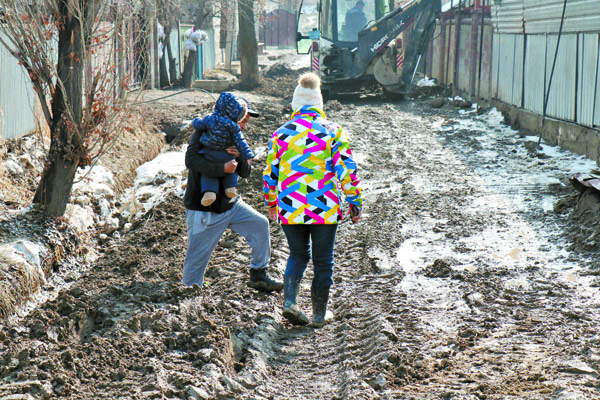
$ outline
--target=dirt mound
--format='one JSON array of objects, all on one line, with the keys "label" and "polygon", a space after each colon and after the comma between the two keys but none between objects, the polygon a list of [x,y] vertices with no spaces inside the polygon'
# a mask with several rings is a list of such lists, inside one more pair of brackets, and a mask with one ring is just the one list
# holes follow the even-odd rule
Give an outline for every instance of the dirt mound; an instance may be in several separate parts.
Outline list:
[{"label": "dirt mound", "polygon": [[[589,189],[575,197],[571,197],[568,203],[572,211],[569,215],[569,219],[574,223],[569,225],[569,234],[572,238],[570,247],[571,251],[576,249],[588,253],[595,258],[600,251],[600,194],[593,189]],[[600,274],[600,261],[598,261],[594,267],[595,272]]]},{"label": "dirt mound", "polygon": [[308,72],[308,68],[304,69],[291,69],[284,64],[278,63],[267,69],[264,73],[259,86],[255,91],[259,94],[279,98],[290,104],[292,98],[293,92],[297,84],[298,77],[304,72]]},{"label": "dirt mound", "polygon": [[292,76],[297,77],[298,71],[289,68],[286,64],[282,63],[275,63],[268,68],[262,75],[266,78],[272,79],[281,77]]},{"label": "dirt mound", "polygon": [[431,86],[421,86],[413,85],[410,92],[409,97],[416,99],[422,99],[432,97],[439,97],[441,96],[446,97],[451,96],[452,92],[448,87],[444,86],[437,85]]},{"label": "dirt mound", "polygon": [[[0,295],[0,316],[10,315],[54,273],[58,270],[59,266],[65,268],[79,258],[86,256],[92,236],[97,233],[92,229],[88,232],[77,231],[63,218],[49,218],[34,210],[17,211],[25,208],[31,203],[43,166],[45,154],[40,144],[40,139],[33,134],[5,142],[6,155],[2,162],[5,172],[0,188],[5,188],[7,194],[0,202],[0,242],[4,246],[2,251],[3,265],[9,267],[0,269],[0,282],[2,286],[2,295]],[[108,151],[100,160],[99,165],[107,168],[112,171],[114,180],[112,189],[116,195],[127,187],[131,186],[136,174],[135,169],[141,164],[155,157],[163,146],[164,140],[157,130],[141,118],[133,118],[129,121],[128,129],[113,142]],[[98,199],[89,199],[89,204],[97,205]]]}]

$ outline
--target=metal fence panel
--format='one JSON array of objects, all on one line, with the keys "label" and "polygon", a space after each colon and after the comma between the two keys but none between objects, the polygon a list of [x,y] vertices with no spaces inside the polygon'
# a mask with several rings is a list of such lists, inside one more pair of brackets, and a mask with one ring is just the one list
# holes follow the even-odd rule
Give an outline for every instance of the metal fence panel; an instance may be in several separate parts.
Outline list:
[{"label": "metal fence panel", "polygon": [[597,100],[596,94],[599,48],[599,38],[598,34],[579,34],[578,63],[577,61],[578,69],[577,75],[578,79],[577,106],[577,122],[583,125],[589,126],[593,126],[594,122],[594,105]]},{"label": "metal fence panel", "polygon": [[512,82],[513,85],[512,90],[512,104],[522,108],[523,86],[524,58],[524,48],[525,36],[520,34],[515,36],[514,41],[514,50]]},{"label": "metal fence panel", "polygon": [[[571,121],[575,121],[576,78],[577,69],[574,66],[574,61],[577,60],[577,34],[563,34],[561,39],[557,57],[556,64],[549,93],[547,115],[560,119]],[[550,80],[550,76],[558,39],[558,35],[551,34],[547,38],[547,59],[546,57],[547,68],[546,87],[548,87]]]},{"label": "metal fence panel", "polygon": [[501,34],[499,44],[500,47],[498,71],[499,71],[498,80],[498,95],[500,100],[512,104],[513,100],[513,84],[514,74],[515,52],[516,35],[510,34]]},{"label": "metal fence panel", "polygon": [[259,39],[264,42],[265,47],[270,46],[275,46],[279,48],[286,48],[295,47],[295,37],[296,33],[295,28],[296,20],[296,16],[295,12],[291,12],[283,9],[276,9],[264,15],[264,23],[259,28]]},{"label": "metal fence panel", "polygon": [[189,30],[189,33],[193,32],[193,25],[189,24],[179,24],[179,51],[181,56],[180,63],[180,73],[182,74],[184,70],[185,64],[185,55],[186,57],[185,43],[187,39],[185,35]]},{"label": "metal fence panel", "polygon": [[209,30],[205,30],[208,36],[207,42],[202,45],[202,54],[203,70],[205,71],[215,69],[216,65],[215,35],[213,28]]},{"label": "metal fence panel", "polygon": [[6,139],[15,138],[24,134],[30,132],[36,128],[36,123],[34,107],[35,107],[35,95],[28,76],[27,76],[23,67],[19,65],[16,59],[6,51],[4,47],[0,46],[0,139]]},{"label": "metal fence panel", "polygon": [[[558,33],[560,28],[564,0],[524,0],[525,33]],[[565,18],[563,28],[563,32],[588,32],[593,31],[597,32],[600,26],[600,1],[596,0],[568,0],[565,12]]]},{"label": "metal fence panel", "polygon": [[432,41],[433,53],[430,63],[432,73],[432,77],[437,78],[440,84],[446,84],[445,79],[444,73],[445,69],[444,56],[445,42],[444,44],[445,34],[442,32],[445,32],[446,26],[438,22],[436,26]]},{"label": "metal fence panel", "polygon": [[497,5],[493,5],[491,8],[492,21],[495,31],[501,33],[524,33],[524,7],[523,0],[503,0]]},{"label": "metal fence panel", "polygon": [[594,116],[593,121],[593,125],[596,127],[600,127],[600,67],[597,66],[596,74],[595,99]]},{"label": "metal fence panel", "polygon": [[529,111],[541,114],[543,113],[544,92],[545,84],[546,41],[546,35],[527,35],[525,58],[524,83],[524,108]]},{"label": "metal fence panel", "polygon": [[593,124],[596,127],[600,127],[600,37],[599,40],[598,57],[596,62],[595,89],[594,101]]},{"label": "metal fence panel", "polygon": [[[177,29],[171,29],[170,35],[168,39],[169,40],[172,53],[172,57],[175,59],[175,63],[176,71],[182,72],[183,68],[183,56],[182,49],[180,45],[180,36],[181,32]],[[175,79],[178,77],[171,77],[171,79]]]},{"label": "metal fence panel", "polygon": [[458,69],[457,78],[458,76],[457,88],[470,92],[472,75],[470,70],[471,58],[467,56],[469,53],[472,29],[472,25],[470,20],[464,19],[466,20],[461,20],[459,38],[459,53],[457,69]]},{"label": "metal fence panel", "polygon": [[497,99],[499,95],[499,91],[498,87],[499,83],[499,74],[500,44],[499,46],[501,34],[493,34],[492,55],[492,61],[491,90],[490,97]]}]

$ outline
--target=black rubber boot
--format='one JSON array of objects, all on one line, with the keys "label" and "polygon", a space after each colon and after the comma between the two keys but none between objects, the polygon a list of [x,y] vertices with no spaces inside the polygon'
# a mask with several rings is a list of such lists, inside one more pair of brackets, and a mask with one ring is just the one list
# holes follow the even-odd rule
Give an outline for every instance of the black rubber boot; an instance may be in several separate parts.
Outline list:
[{"label": "black rubber boot", "polygon": [[297,277],[284,275],[284,298],[283,315],[288,321],[294,325],[307,325],[309,321],[308,317],[300,310],[297,304],[297,300],[302,277]]},{"label": "black rubber boot", "polygon": [[324,326],[326,322],[327,305],[328,301],[330,288],[328,287],[323,288],[319,288],[311,287],[311,294],[313,311],[312,322],[312,326],[316,328],[320,328]]},{"label": "black rubber boot", "polygon": [[262,269],[258,269],[250,268],[250,279],[248,283],[248,286],[257,290],[270,292],[273,291],[281,291],[283,288],[283,283],[274,280],[268,275],[266,267]]}]

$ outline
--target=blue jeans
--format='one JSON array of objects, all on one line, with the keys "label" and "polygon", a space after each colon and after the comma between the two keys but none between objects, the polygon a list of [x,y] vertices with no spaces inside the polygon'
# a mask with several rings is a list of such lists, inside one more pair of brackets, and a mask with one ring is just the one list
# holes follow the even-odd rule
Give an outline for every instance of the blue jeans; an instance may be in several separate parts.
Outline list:
[{"label": "blue jeans", "polygon": [[290,253],[285,271],[285,275],[298,277],[302,277],[311,259],[311,243],[312,245],[312,258],[314,270],[314,275],[312,287],[319,288],[329,287],[333,284],[334,248],[335,238],[338,224],[308,224],[304,225],[300,224],[282,224],[282,228],[286,236]]},{"label": "blue jeans", "polygon": [[[238,186],[238,176],[236,172],[224,174],[226,175],[221,178],[210,177],[204,174],[201,176],[202,193],[207,192],[219,193],[219,182],[224,189]],[[207,160],[214,162],[221,162],[225,163],[236,158],[236,157],[224,150],[212,150],[202,149],[199,154],[204,154]]]},{"label": "blue jeans", "polygon": [[186,210],[186,218],[188,238],[188,247],[184,263],[182,282],[186,285],[191,286],[196,283],[201,286],[203,284],[205,272],[210,258],[223,233],[228,228],[244,237],[252,248],[250,268],[259,269],[266,268],[270,260],[270,247],[269,224],[267,218],[239,199],[231,209],[221,214],[191,210]]}]

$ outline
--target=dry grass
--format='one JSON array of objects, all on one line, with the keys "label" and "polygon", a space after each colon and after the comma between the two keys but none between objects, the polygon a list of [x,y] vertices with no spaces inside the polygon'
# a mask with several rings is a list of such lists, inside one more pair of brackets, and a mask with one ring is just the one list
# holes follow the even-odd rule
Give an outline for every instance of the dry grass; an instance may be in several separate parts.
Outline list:
[{"label": "dry grass", "polygon": [[37,291],[44,279],[39,269],[32,266],[22,259],[13,255],[11,246],[0,246],[0,318],[5,318],[14,313],[16,308],[24,303],[29,295]]},{"label": "dry grass", "polygon": [[150,124],[145,121],[141,113],[131,117],[127,122],[126,127],[127,129],[118,136],[108,152],[101,157],[100,164],[103,165],[113,172],[115,179],[115,186],[114,190],[118,193],[132,185],[136,175],[136,168],[142,164],[155,158],[160,152],[165,142],[162,135],[155,126]]},{"label": "dry grass", "polygon": [[1,131],[0,134],[0,198],[5,199],[10,199],[13,193],[12,186],[9,181],[4,163],[6,155],[6,147],[4,142],[1,138]]}]

